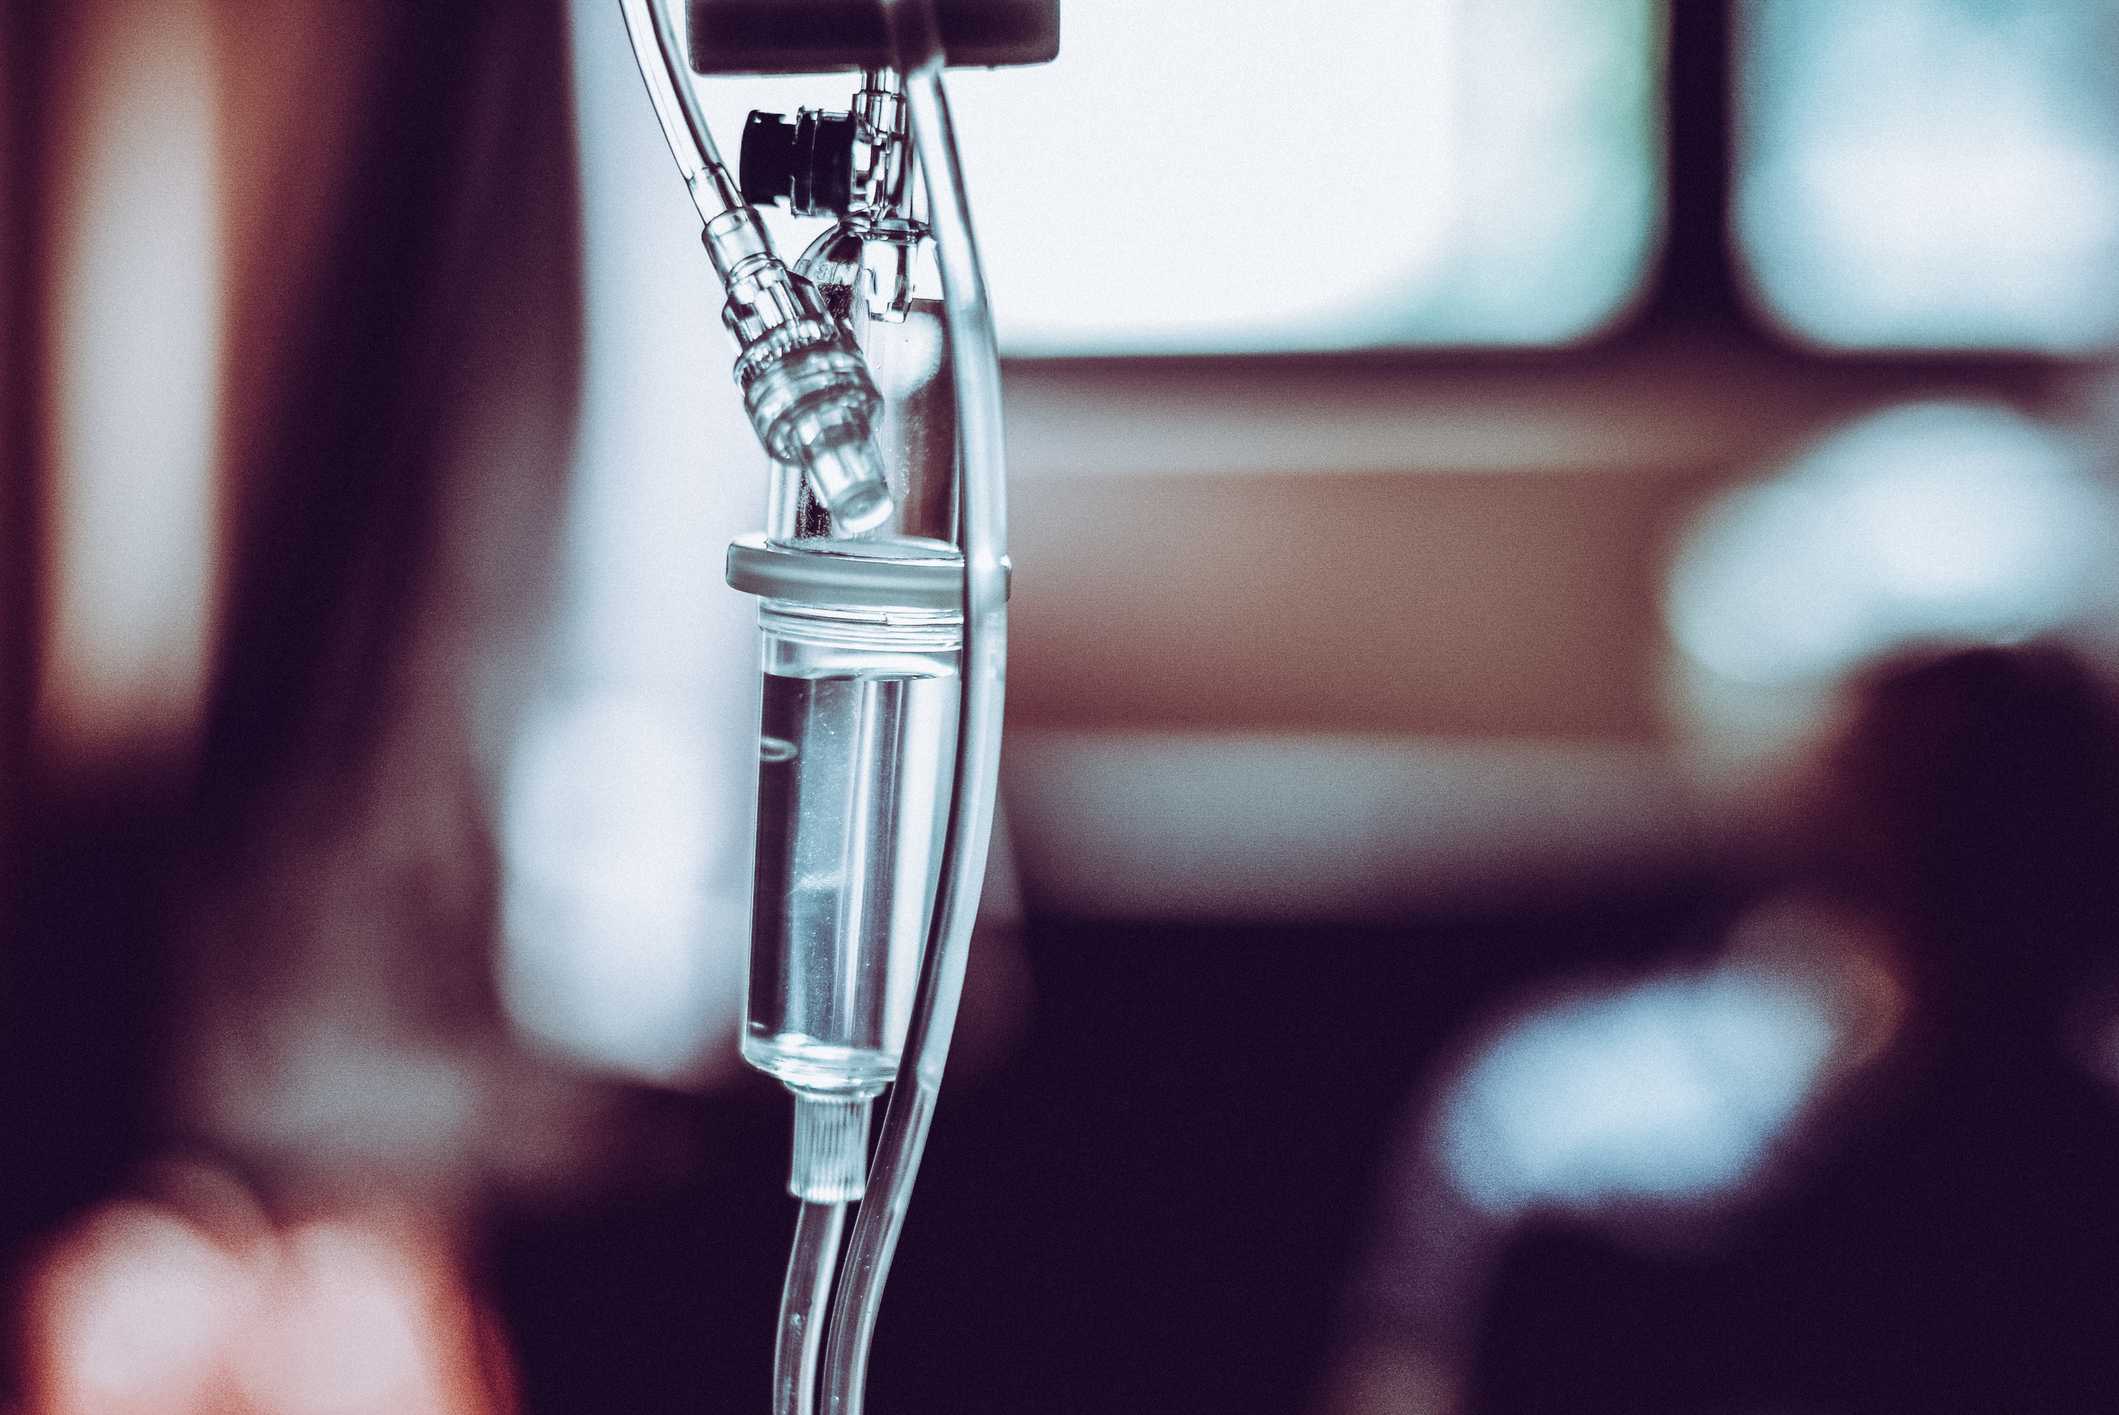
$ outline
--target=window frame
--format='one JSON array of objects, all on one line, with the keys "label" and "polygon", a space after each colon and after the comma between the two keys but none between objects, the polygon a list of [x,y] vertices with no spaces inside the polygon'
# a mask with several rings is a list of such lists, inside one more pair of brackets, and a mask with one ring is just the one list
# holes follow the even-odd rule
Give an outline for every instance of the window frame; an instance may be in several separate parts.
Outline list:
[{"label": "window frame", "polygon": [[[1730,376],[1746,375],[1812,394],[1802,401],[1836,403],[1824,385],[1848,380],[1878,399],[1917,389],[1990,396],[2016,404],[2043,402],[2055,375],[2098,365],[2097,355],[1975,349],[1838,349],[1815,344],[1788,330],[1748,287],[1737,252],[1733,216],[1738,0],[1665,0],[1666,45],[1662,145],[1663,223],[1647,271],[1631,301],[1586,338],[1558,345],[1434,344],[1330,352],[1007,356],[1011,380],[1034,388],[1063,387],[1105,372],[1211,389],[1217,378],[1296,387],[1324,376],[1415,386],[1468,379],[1465,390],[1599,382],[1597,372],[1642,374],[1712,350]],[[1748,397],[1750,378],[1738,378],[1731,396]]]}]

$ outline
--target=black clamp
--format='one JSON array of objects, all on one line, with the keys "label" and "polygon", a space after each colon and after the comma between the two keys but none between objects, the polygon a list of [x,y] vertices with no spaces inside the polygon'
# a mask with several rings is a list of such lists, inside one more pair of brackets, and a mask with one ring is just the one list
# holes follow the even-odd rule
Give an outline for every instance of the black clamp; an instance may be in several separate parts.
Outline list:
[{"label": "black clamp", "polygon": [[852,114],[804,109],[793,122],[778,113],[752,112],[745,125],[740,148],[739,177],[743,197],[754,205],[772,205],[784,200],[797,216],[844,216],[851,205],[854,151],[859,126]]}]

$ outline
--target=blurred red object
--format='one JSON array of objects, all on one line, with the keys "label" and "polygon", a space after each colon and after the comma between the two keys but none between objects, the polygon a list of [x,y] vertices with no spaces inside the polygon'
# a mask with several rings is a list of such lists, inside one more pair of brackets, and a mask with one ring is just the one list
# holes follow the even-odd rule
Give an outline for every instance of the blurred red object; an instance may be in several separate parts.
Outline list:
[{"label": "blurred red object", "polygon": [[158,1188],[172,1196],[107,1202],[57,1237],[32,1270],[22,1311],[28,1415],[191,1415],[196,1412],[290,1415],[497,1415],[515,1409],[512,1374],[492,1320],[473,1296],[450,1238],[421,1216],[383,1201],[282,1222],[268,1217],[241,1187],[217,1172],[182,1170]]}]

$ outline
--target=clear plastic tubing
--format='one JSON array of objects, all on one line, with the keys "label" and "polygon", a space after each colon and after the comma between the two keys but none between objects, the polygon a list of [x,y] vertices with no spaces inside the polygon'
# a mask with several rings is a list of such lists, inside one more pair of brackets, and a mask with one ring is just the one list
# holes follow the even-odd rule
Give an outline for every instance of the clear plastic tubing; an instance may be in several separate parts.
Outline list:
[{"label": "clear plastic tubing", "polygon": [[846,1203],[804,1201],[800,1206],[783,1291],[773,1370],[772,1415],[809,1415],[813,1410],[823,1325],[845,1224]]},{"label": "clear plastic tubing", "polygon": [[621,0],[621,9],[638,65],[667,141],[703,223],[710,224],[725,213],[746,205],[716,146],[697,98],[683,78],[682,46],[661,0]]},{"label": "clear plastic tubing", "polygon": [[959,696],[960,616],[952,611],[831,607],[768,598],[759,607],[764,666],[752,944],[742,1051],[747,1061],[803,1094],[873,1097],[895,1078],[908,1026],[940,863]]},{"label": "clear plastic tubing", "polygon": [[824,1409],[830,1415],[860,1415],[864,1405],[867,1364],[883,1290],[930,1127],[957,1012],[990,839],[1002,724],[1008,579],[1003,431],[998,360],[991,311],[974,241],[942,78],[943,56],[930,0],[880,0],[905,84],[916,148],[926,183],[955,370],[959,442],[964,472],[961,490],[964,599],[960,724],[937,896],[898,1078],[892,1093],[833,1311],[823,1379]]},{"label": "clear plastic tubing", "polygon": [[740,346],[735,372],[748,415],[764,449],[777,461],[798,463],[841,532],[851,535],[875,528],[893,510],[871,427],[881,401],[864,361],[810,282],[789,271],[773,251],[767,232],[721,159],[683,60],[683,44],[668,11],[668,0],[621,0],[621,9],[636,59],[664,136],[702,221],[705,248],[727,294],[722,319]]}]

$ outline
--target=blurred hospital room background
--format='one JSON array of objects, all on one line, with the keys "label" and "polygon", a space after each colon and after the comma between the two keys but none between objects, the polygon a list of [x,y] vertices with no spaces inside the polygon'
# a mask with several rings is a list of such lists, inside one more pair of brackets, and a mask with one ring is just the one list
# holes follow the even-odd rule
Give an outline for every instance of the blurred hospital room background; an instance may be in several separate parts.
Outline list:
[{"label": "blurred hospital room background", "polygon": [[[2119,655],[2119,2],[2094,0],[1066,0],[1056,63],[949,77],[1006,363],[1014,576],[1002,817],[951,1077],[876,1344],[874,1408],[909,1411],[1660,1412],[1706,1415],[2109,1409],[2119,1297],[2119,751],[2108,694]],[[83,0],[0,9],[0,1070],[9,1411],[762,1411],[787,1229],[785,1106],[737,1061],[759,720],[755,605],[722,582],[723,547],[762,522],[766,468],[730,382],[718,293],[610,1]],[[714,118],[846,100],[843,78],[702,80]]]}]

